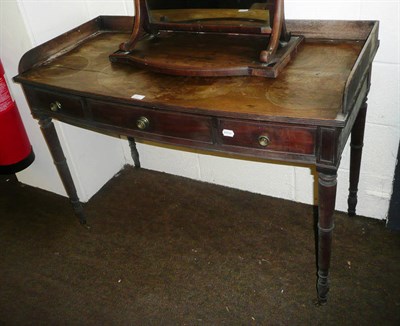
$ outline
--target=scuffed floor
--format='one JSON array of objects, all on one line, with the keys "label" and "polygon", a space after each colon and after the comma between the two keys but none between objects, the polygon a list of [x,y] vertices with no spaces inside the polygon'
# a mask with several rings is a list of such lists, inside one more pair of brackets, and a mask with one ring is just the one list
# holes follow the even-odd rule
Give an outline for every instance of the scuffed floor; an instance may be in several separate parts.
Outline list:
[{"label": "scuffed floor", "polygon": [[80,226],[73,215],[67,199],[47,192],[10,182],[0,184],[0,324],[5,325],[101,325],[319,325],[400,325],[400,235],[387,230],[383,222],[360,217],[350,218],[342,213],[335,213],[336,225],[334,232],[330,295],[328,306],[314,307],[316,273],[314,227],[314,207],[203,183],[151,171],[127,168],[103,188],[85,207],[90,226],[89,230]]}]

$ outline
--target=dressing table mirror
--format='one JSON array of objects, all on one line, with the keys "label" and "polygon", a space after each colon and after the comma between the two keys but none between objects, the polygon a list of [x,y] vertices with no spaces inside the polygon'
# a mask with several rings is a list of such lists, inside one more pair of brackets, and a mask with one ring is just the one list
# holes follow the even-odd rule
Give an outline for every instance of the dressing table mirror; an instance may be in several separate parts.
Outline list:
[{"label": "dressing table mirror", "polygon": [[194,76],[236,76],[251,75],[275,78],[293,57],[304,38],[300,36],[293,36],[287,31],[284,16],[284,0],[278,0],[183,0],[171,1],[149,0],[134,0],[136,17],[132,33],[129,40],[121,44],[118,50],[109,57],[112,62],[119,62],[128,63],[158,72],[175,75]]}]

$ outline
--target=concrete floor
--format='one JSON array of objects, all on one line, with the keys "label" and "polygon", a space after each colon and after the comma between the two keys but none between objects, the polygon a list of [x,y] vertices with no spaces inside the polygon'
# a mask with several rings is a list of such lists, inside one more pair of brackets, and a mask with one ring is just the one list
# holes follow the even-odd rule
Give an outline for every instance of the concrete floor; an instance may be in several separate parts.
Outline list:
[{"label": "concrete floor", "polygon": [[387,230],[383,222],[360,217],[350,218],[342,213],[335,213],[336,227],[334,232],[330,295],[328,305],[321,307],[314,306],[316,273],[314,229],[314,207],[140,169],[126,168],[120,175],[109,182],[85,207],[91,229],[81,227],[73,215],[67,199],[44,191],[12,182],[0,182],[0,325],[7,325],[100,325],[320,325],[400,325],[400,235]]}]

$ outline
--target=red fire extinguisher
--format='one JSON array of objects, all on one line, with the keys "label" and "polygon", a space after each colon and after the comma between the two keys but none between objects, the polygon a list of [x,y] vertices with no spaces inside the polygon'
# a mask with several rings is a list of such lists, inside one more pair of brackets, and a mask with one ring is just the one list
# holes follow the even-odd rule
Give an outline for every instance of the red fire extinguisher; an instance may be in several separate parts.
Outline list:
[{"label": "red fire extinguisher", "polygon": [[21,171],[30,165],[34,160],[34,154],[24,127],[16,105],[11,96],[4,76],[5,72],[2,64],[0,60],[0,174],[12,174]]}]

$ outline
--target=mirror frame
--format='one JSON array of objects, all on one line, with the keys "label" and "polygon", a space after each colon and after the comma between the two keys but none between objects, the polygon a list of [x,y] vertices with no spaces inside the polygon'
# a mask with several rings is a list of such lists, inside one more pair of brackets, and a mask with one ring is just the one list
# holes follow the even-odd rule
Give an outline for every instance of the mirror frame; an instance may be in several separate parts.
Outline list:
[{"label": "mirror frame", "polygon": [[305,38],[301,35],[291,35],[286,29],[284,14],[284,0],[264,0],[269,12],[269,26],[264,27],[244,25],[200,24],[196,20],[192,23],[182,22],[151,22],[148,10],[147,0],[134,0],[136,14],[134,18],[132,32],[128,40],[120,45],[118,50],[109,55],[109,60],[113,63],[129,64],[153,72],[181,76],[221,77],[232,76],[254,76],[272,78],[276,78],[296,55]]},{"label": "mirror frame", "polygon": [[[198,22],[192,24],[187,22],[183,23],[171,21],[169,22],[151,21],[151,10],[147,4],[147,13],[149,17],[149,22],[151,30],[152,29],[163,31],[170,30],[179,31],[202,32],[236,33],[241,34],[271,34],[272,29],[268,21],[268,25],[264,24],[264,26],[254,26],[248,25],[244,26],[240,26],[233,24],[213,24],[212,22],[208,22],[204,24],[198,24]],[[260,2],[264,5],[263,6],[262,10],[264,10],[272,13],[274,10],[274,2],[270,0],[264,0]],[[149,0],[146,0],[148,4]],[[272,17],[272,14],[269,15]]]},{"label": "mirror frame", "polygon": [[132,52],[137,42],[146,34],[156,35],[161,31],[170,31],[224,33],[270,35],[268,43],[265,50],[261,51],[259,58],[260,62],[264,63],[268,63],[278,49],[280,41],[287,42],[290,40],[290,33],[287,32],[284,16],[284,0],[265,0],[266,7],[270,12],[270,25],[264,28],[249,26],[214,25],[208,24],[203,25],[183,23],[173,23],[169,22],[161,23],[151,23],[146,0],[134,0],[135,14],[134,24],[131,36],[128,41],[121,44],[119,48],[122,52]]}]

